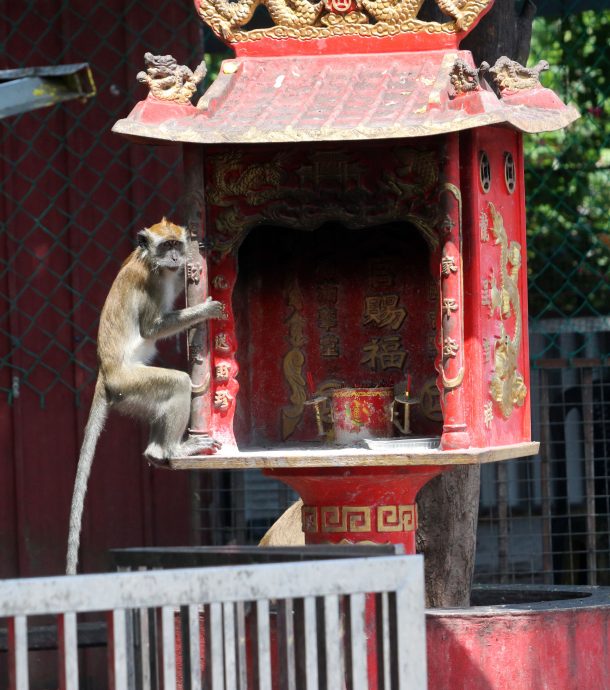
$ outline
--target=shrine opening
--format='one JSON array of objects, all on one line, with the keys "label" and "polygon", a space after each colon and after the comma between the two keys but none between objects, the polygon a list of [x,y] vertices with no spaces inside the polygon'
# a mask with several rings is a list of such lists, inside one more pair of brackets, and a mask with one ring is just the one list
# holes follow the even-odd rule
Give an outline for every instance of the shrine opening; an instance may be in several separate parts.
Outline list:
[{"label": "shrine opening", "polygon": [[190,239],[186,297],[191,305],[211,296],[224,304],[225,316],[190,332],[188,354],[194,389],[190,433],[209,434],[223,444],[217,454],[171,459],[171,469],[258,468],[294,487],[303,499],[303,528],[308,543],[373,541],[402,543],[411,554],[415,550],[416,492],[433,476],[456,465],[496,461],[536,454],[539,445],[531,440],[522,133],[562,129],[579,115],[539,82],[547,62],[528,69],[504,57],[492,65],[475,65],[471,53],[458,47],[491,5],[491,0],[437,0],[446,22],[418,20],[421,2],[365,0],[286,1],[282,0],[196,0],[197,13],[237,55],[222,63],[217,80],[193,103],[196,87],[205,74],[204,62],[193,71],[168,56],[145,55],[146,68],[137,78],[149,86],[149,95],[113,130],[138,142],[183,144],[185,221]]}]

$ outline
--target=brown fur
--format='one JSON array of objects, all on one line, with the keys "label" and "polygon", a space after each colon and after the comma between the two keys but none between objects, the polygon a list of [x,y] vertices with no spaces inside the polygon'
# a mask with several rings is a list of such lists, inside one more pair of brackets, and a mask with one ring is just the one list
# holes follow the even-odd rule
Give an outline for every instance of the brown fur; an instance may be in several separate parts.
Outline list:
[{"label": "brown fur", "polygon": [[186,250],[185,229],[164,219],[139,233],[139,245],[123,264],[111,287],[101,314],[98,335],[98,379],[81,449],[71,508],[67,571],[70,575],[76,571],[82,514],[87,482],[97,442],[110,409],[148,421],[150,425],[150,439],[145,455],[153,462],[162,463],[173,457],[216,450],[220,445],[210,437],[200,436],[183,439],[190,415],[191,384],[188,373],[148,365],[154,356],[156,340],[172,336],[196,325],[206,319],[220,317],[223,313],[222,305],[208,298],[204,303],[178,310],[173,308],[173,303],[184,287],[184,270]]}]

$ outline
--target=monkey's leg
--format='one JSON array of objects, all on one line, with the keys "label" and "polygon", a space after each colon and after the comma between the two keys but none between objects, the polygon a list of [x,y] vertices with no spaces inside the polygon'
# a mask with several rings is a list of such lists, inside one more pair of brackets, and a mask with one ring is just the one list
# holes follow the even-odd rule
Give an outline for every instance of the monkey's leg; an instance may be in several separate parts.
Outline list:
[{"label": "monkey's leg", "polygon": [[184,372],[156,368],[152,374],[160,384],[160,388],[165,389],[165,394],[150,418],[150,431],[149,444],[144,453],[146,457],[154,461],[164,461],[172,457],[179,455],[183,437],[187,427],[190,415],[191,387],[190,377]]},{"label": "monkey's leg", "polygon": [[120,400],[114,407],[120,412],[133,415],[150,423],[150,431],[149,444],[144,453],[151,461],[162,464],[170,458],[189,455],[206,450],[217,450],[221,445],[210,437],[202,436],[191,437],[183,442],[190,415],[191,393],[191,383],[189,375],[180,371],[149,366],[139,366],[122,372],[120,378],[121,386],[112,386],[112,381],[108,384],[114,400]]}]

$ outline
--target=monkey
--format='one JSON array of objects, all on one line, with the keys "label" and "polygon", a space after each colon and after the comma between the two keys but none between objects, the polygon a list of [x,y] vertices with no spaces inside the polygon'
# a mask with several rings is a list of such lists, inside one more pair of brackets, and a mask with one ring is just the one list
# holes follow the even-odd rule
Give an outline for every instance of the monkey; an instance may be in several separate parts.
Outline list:
[{"label": "monkey", "polygon": [[67,555],[67,574],[76,574],[84,500],[96,446],[110,409],[151,423],[149,442],[144,454],[152,464],[165,464],[169,458],[219,450],[220,444],[209,436],[193,436],[183,440],[190,416],[191,380],[186,372],[148,365],[156,353],[155,342],[181,332],[207,319],[224,317],[223,304],[208,297],[203,303],[177,310],[173,308],[174,301],[183,290],[186,248],[186,229],[163,218],[161,222],[138,232],[138,246],[123,263],[109,291],[100,316],[97,344],[98,374],[92,402],[79,457],[71,507]]}]

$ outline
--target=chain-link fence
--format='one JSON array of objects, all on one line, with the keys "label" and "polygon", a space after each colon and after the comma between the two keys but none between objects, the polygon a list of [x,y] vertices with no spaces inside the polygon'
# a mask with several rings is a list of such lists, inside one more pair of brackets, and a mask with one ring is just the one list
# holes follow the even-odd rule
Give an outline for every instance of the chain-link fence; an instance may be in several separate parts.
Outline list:
[{"label": "chain-link fence", "polygon": [[530,62],[546,59],[554,68],[544,81],[567,101],[577,104],[582,117],[565,131],[526,138],[530,336],[533,436],[541,441],[540,456],[483,468],[476,578],[483,581],[610,584],[609,544],[610,508],[610,223],[607,210],[610,199],[610,87],[607,76],[610,65],[610,9],[584,10],[572,3],[563,6],[542,2],[538,12],[551,15],[535,19]]},{"label": "chain-link fence", "polygon": [[[142,67],[144,52],[172,53],[181,64],[196,65],[203,49],[220,49],[195,16],[190,0],[99,2],[2,3],[3,68],[88,61],[99,91],[95,99],[4,119],[0,141],[0,392],[8,406],[24,401],[35,426],[45,423],[35,410],[74,403],[89,395],[95,375],[95,332],[101,304],[121,259],[128,253],[139,224],[173,213],[180,195],[181,161],[178,148],[134,145],[109,132],[112,125],[144,95],[134,76]],[[478,562],[479,580],[577,581],[609,582],[608,545],[610,453],[610,288],[608,280],[610,233],[608,220],[610,148],[610,9],[586,12],[565,5],[560,16],[541,17],[535,21],[531,60],[547,59],[554,67],[542,80],[580,108],[583,117],[566,131],[527,138],[530,308],[534,437],[543,441],[544,452],[538,457],[484,468]],[[253,542],[292,499],[289,491],[254,472],[210,475],[197,493],[202,543]]]}]

